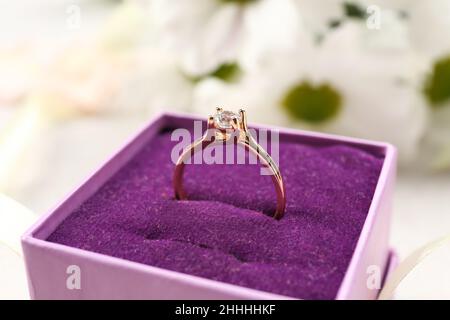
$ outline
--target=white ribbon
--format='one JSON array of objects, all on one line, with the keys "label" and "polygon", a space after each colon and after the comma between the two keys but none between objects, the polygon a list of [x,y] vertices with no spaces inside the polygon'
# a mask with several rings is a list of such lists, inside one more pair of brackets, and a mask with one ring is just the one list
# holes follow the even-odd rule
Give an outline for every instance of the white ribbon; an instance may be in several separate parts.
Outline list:
[{"label": "white ribbon", "polygon": [[395,290],[398,288],[401,283],[422,261],[428,256],[442,246],[446,244],[450,243],[450,235],[445,237],[444,237],[426,244],[413,252],[404,260],[399,265],[390,276],[389,275],[387,281],[380,292],[378,299],[381,300],[388,300],[393,298]]}]

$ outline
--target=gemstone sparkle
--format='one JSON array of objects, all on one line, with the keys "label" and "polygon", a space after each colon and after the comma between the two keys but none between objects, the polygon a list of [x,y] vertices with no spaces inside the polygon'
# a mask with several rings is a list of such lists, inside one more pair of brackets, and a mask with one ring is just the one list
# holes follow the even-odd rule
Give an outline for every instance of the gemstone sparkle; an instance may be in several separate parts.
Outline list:
[{"label": "gemstone sparkle", "polygon": [[218,128],[223,129],[231,129],[232,127],[233,119],[237,119],[240,120],[240,115],[234,112],[230,111],[219,111],[215,114],[214,119],[215,123]]}]

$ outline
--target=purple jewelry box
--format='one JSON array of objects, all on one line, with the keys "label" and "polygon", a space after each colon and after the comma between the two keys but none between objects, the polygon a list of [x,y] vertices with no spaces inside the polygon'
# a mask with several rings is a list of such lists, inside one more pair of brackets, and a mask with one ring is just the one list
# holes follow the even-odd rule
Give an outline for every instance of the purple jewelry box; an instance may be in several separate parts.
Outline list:
[{"label": "purple jewelry box", "polygon": [[[23,236],[22,240],[31,298],[36,299],[361,299],[376,299],[379,290],[368,287],[368,278],[378,271],[381,278],[385,279],[395,263],[395,258],[388,246],[392,196],[396,172],[396,149],[389,144],[344,137],[286,129],[280,129],[280,168],[286,184],[287,206],[285,218],[278,221],[266,215],[275,205],[274,185],[258,175],[259,166],[234,165],[192,166],[185,176],[186,189],[192,193],[191,201],[173,201],[171,185],[173,165],[170,161],[170,151],[176,142],[170,141],[170,130],[176,128],[192,128],[194,117],[167,113],[157,117],[57,207],[42,218]],[[78,276],[80,288],[67,285]]]}]

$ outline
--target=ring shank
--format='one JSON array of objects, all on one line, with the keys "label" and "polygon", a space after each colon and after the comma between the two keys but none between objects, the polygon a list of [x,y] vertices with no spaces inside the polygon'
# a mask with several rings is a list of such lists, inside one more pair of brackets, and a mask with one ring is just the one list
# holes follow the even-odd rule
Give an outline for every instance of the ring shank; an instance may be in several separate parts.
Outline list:
[{"label": "ring shank", "polygon": [[[278,167],[269,154],[260,146],[256,142],[250,134],[246,134],[243,139],[238,139],[238,143],[244,146],[246,150],[251,152],[257,156],[263,166],[269,168],[277,196],[277,204],[275,212],[273,216],[276,219],[281,219],[284,213],[286,205],[286,199],[283,181]],[[175,167],[173,181],[176,199],[181,200],[187,199],[187,196],[184,190],[182,180],[183,182],[183,176],[185,163],[194,156],[194,154],[205,149],[207,147],[215,142],[214,138],[209,138],[206,134],[203,137],[195,141],[183,151],[178,160]]]}]

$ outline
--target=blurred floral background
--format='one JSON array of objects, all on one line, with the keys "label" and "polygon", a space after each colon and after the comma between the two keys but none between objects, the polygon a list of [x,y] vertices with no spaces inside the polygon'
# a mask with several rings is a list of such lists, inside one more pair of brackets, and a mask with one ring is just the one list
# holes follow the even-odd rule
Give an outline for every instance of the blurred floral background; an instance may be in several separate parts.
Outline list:
[{"label": "blurred floral background", "polygon": [[[28,0],[12,1],[0,0],[0,192],[15,199],[40,216],[81,182],[134,132],[159,111],[179,111],[207,116],[215,106],[246,107],[253,122],[340,134],[390,142],[398,148],[400,164],[391,243],[403,256],[423,243],[450,232],[450,0],[352,0],[187,0],[181,1],[147,0],[126,1],[112,0]],[[449,254],[440,255],[428,268],[441,277],[426,291],[431,276],[429,270],[404,292],[405,297],[423,297],[424,293],[450,298],[442,283],[443,279],[450,285]],[[0,218],[12,222],[20,218],[0,213]]]}]

